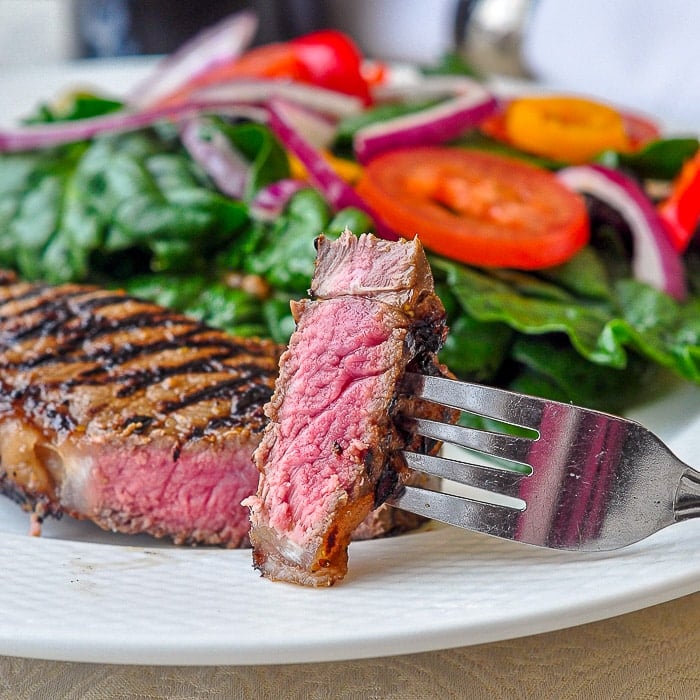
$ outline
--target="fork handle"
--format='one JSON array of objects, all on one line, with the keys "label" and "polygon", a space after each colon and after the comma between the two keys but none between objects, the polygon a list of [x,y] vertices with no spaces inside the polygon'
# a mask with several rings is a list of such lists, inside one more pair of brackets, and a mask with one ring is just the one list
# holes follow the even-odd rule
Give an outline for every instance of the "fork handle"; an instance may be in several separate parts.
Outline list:
[{"label": "fork handle", "polygon": [[675,496],[674,503],[674,513],[676,521],[700,516],[700,472],[688,467],[681,476]]}]

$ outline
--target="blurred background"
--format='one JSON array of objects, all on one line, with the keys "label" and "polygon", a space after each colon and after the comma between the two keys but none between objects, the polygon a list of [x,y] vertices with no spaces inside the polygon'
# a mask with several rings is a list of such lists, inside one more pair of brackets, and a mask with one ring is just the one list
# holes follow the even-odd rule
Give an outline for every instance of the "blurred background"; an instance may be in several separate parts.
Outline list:
[{"label": "blurred background", "polygon": [[432,60],[453,45],[453,26],[458,4],[455,0],[277,0],[82,0],[0,0],[0,66],[5,66],[82,58],[169,53],[197,31],[240,9],[253,8],[262,19],[256,43],[283,40],[299,34],[330,26],[343,28],[357,38],[366,52],[381,54],[382,58]]},{"label": "blurred background", "polygon": [[432,63],[454,50],[483,76],[497,75],[533,79],[547,86],[584,93],[644,111],[671,124],[700,124],[700,82],[693,76],[700,54],[696,28],[700,23],[700,4],[695,0],[471,0],[211,0],[0,0],[0,70],[67,60],[168,53],[200,29],[243,7],[254,8],[262,19],[256,43],[267,43],[329,26],[347,30],[369,56],[388,60]]}]

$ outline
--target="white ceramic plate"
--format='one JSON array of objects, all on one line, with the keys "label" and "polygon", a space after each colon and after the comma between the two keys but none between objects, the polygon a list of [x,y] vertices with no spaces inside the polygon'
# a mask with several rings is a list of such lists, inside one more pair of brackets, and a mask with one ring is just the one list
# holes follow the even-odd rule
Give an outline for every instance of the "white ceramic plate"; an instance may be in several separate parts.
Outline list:
[{"label": "white ceramic plate", "polygon": [[[700,590],[700,520],[676,525],[638,544],[614,553],[584,555],[535,549],[439,526],[394,539],[352,544],[350,552],[350,573],[343,583],[330,589],[311,590],[261,579],[251,567],[250,552],[175,548],[144,537],[116,536],[68,519],[46,523],[43,538],[28,537],[28,517],[9,501],[0,498],[0,654],[61,660],[161,664],[268,664],[373,657],[487,642],[558,629],[624,613]],[[144,71],[140,63],[76,66],[70,71],[56,68],[34,69],[0,77],[0,122],[28,109],[37,95],[50,96],[66,84],[91,82],[120,91]],[[684,460],[697,463],[700,452],[700,388],[684,385],[633,415],[655,430]]]},{"label": "white ceramic plate", "polygon": [[[371,657],[469,645],[548,631],[621,614],[700,590],[700,520],[679,524],[629,548],[612,553],[580,554],[540,550],[440,526],[397,538],[350,545],[350,573],[343,583],[330,589],[307,589],[261,579],[251,566],[250,551],[174,548],[144,537],[116,536],[68,519],[46,524],[43,538],[27,537],[28,519],[13,503],[0,499],[0,654],[63,660],[161,664],[269,664]],[[700,388],[685,386],[634,414],[658,432],[686,462],[700,454]]]}]

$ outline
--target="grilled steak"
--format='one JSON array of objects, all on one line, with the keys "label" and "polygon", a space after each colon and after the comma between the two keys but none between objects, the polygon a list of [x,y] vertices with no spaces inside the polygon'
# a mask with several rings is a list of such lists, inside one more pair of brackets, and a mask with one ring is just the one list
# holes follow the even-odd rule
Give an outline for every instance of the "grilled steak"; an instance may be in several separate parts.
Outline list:
[{"label": "grilled steak", "polygon": [[[177,543],[207,543],[234,547],[248,545],[248,509],[240,505],[242,499],[255,491],[259,476],[251,458],[266,422],[261,406],[271,397],[281,348],[269,341],[234,338],[181,315],[119,293],[78,285],[48,286],[17,283],[4,273],[0,274],[0,490],[39,518],[64,514],[91,520],[108,530],[170,537]],[[398,527],[413,525],[385,517],[381,522],[368,522],[359,533],[360,537],[375,536]]]},{"label": "grilled steak", "polygon": [[[250,507],[254,565],[268,578],[317,586],[330,585],[345,575],[347,568],[347,549],[352,532],[393,490],[409,474],[399,450],[407,446],[417,450],[436,450],[436,444],[403,433],[392,418],[400,411],[400,381],[407,368],[427,373],[447,373],[435,358],[446,334],[444,307],[434,293],[432,275],[419,241],[385,242],[365,233],[358,238],[346,231],[337,242],[319,237],[316,268],[310,298],[292,305],[297,327],[282,358],[274,395],[265,410],[270,420],[254,458],[261,473],[257,494],[243,502]],[[423,414],[443,419],[452,417],[436,406],[424,408]]]},{"label": "grilled steak", "polygon": [[237,546],[247,543],[248,518],[240,501],[254,489],[257,476],[250,460],[265,422],[261,406],[270,396],[277,369],[278,347],[269,341],[235,339],[190,319],[117,292],[76,285],[53,287],[17,283],[0,286],[0,489],[38,515],[66,513],[91,520],[106,529],[171,537],[176,543],[211,543]]}]

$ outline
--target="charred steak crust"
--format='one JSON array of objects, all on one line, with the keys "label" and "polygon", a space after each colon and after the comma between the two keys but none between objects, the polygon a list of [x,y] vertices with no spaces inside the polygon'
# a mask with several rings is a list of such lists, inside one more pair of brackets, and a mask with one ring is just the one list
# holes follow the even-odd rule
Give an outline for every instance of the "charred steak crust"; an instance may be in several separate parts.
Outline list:
[{"label": "charred steak crust", "polygon": [[[366,234],[356,237],[347,231],[335,242],[321,236],[317,242],[317,262],[309,298],[291,305],[297,327],[282,357],[274,395],[264,409],[270,420],[254,458],[261,474],[257,494],[243,502],[251,508],[251,538],[254,566],[269,578],[316,586],[332,584],[347,574],[347,547],[353,531],[403,481],[411,476],[399,452],[404,448],[435,452],[437,444],[406,434],[394,419],[402,406],[401,380],[407,368],[441,375],[448,372],[435,358],[446,334],[444,307],[434,292],[429,264],[418,241],[387,242]],[[422,412],[440,419],[451,419],[453,414],[433,405]]]},{"label": "charred steak crust", "polygon": [[177,543],[247,544],[248,517],[239,501],[254,489],[257,478],[251,457],[266,421],[262,407],[272,394],[280,347],[267,340],[234,338],[191,319],[118,292],[71,284],[56,287],[14,282],[11,278],[0,280],[0,491],[41,515],[67,513],[75,517],[89,519],[106,529],[171,537]]}]

